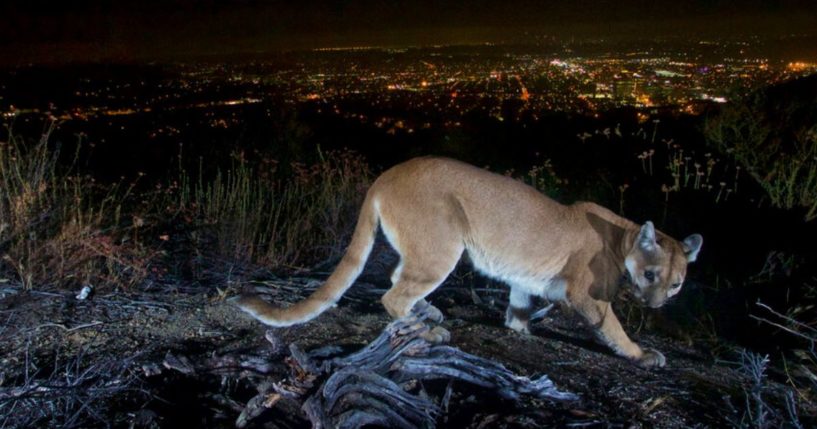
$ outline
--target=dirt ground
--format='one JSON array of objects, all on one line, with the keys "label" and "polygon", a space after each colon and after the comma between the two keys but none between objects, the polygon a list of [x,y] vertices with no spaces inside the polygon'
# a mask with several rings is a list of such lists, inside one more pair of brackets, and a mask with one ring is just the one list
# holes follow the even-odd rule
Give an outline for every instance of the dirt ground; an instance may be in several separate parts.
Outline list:
[{"label": "dirt ground", "polygon": [[[374,339],[390,320],[378,302],[389,276],[371,265],[360,281],[340,303],[312,322],[296,327],[274,330],[273,344],[265,338],[267,329],[234,308],[214,286],[204,294],[202,288],[97,294],[81,301],[71,292],[22,291],[6,283],[0,292],[0,428],[24,425],[99,427],[232,427],[242,407],[254,394],[260,380],[281,380],[288,376],[286,345],[296,342],[304,351],[331,344],[355,351]],[[663,351],[669,361],[665,368],[644,370],[616,356],[594,341],[589,330],[573,315],[557,307],[532,326],[532,335],[522,335],[503,327],[503,292],[478,278],[454,276],[429,299],[447,315],[443,324],[452,334],[451,345],[470,353],[500,362],[518,375],[549,375],[559,388],[580,395],[578,402],[559,403],[536,399],[502,400],[489,391],[463,383],[455,383],[448,409],[437,421],[439,427],[725,427],[740,421],[752,381],[736,365],[716,360],[707,351],[646,332],[627,330],[638,343]],[[269,294],[275,299],[294,301],[319,284],[322,272],[297,277],[254,283],[250,287]],[[308,421],[296,411],[277,410],[253,422],[258,427],[308,427]],[[769,404],[784,410],[783,386],[771,380],[763,390]],[[228,370],[218,365],[231,355],[252,363]],[[804,426],[815,424],[814,415],[806,406],[799,411]],[[446,384],[429,386],[430,393],[442,395]],[[261,365],[267,374],[262,377],[252,371]],[[182,365],[167,364],[169,356],[182,361]]]}]

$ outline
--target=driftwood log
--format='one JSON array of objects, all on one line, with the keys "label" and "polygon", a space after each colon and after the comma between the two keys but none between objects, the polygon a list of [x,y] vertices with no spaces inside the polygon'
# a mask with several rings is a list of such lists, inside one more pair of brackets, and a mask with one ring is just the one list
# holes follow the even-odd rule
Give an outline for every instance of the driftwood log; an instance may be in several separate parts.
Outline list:
[{"label": "driftwood log", "polygon": [[302,410],[315,428],[355,428],[367,425],[402,428],[434,428],[438,415],[447,408],[452,388],[451,381],[439,404],[419,387],[424,380],[447,380],[463,382],[493,390],[503,398],[514,399],[524,395],[561,401],[573,400],[577,398],[574,394],[558,390],[546,375],[533,379],[513,374],[499,363],[466,353],[453,347],[428,343],[421,335],[430,329],[424,322],[429,315],[425,307],[413,315],[390,323],[377,339],[359,351],[345,356],[337,356],[341,350],[336,347],[325,347],[307,353],[292,343],[289,349],[290,377],[284,381],[258,386],[259,394],[249,401],[236,422],[240,429],[272,407],[292,409],[293,403],[300,403]]}]

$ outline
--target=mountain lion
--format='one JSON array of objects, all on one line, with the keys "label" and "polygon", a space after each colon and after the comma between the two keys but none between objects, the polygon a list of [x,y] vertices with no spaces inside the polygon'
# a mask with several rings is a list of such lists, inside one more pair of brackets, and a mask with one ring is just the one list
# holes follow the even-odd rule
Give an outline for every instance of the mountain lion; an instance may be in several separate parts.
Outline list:
[{"label": "mountain lion", "polygon": [[[505,325],[519,332],[528,332],[532,296],[539,296],[551,301],[564,301],[580,313],[614,351],[644,367],[663,366],[666,360],[660,352],[643,348],[629,339],[609,304],[622,280],[631,284],[634,296],[643,304],[653,308],[659,307],[681,290],[688,264],[697,258],[703,239],[696,233],[680,242],[655,230],[651,221],[640,226],[596,204],[584,202],[562,205],[519,181],[450,159],[426,157],[414,159],[394,167],[382,174],[368,191],[350,244],[338,266],[323,286],[308,298],[287,308],[277,308],[254,296],[242,296],[236,300],[239,307],[267,325],[281,327],[309,321],[336,303],[361,272],[372,248],[379,224],[391,246],[400,254],[400,261],[391,278],[393,286],[381,299],[385,309],[394,318],[405,317],[417,305],[428,305],[424,299],[444,281],[466,250],[476,270],[510,285],[510,300]],[[438,327],[428,332],[430,339],[440,341],[449,333]],[[440,311],[432,308],[437,322],[443,320]]]}]

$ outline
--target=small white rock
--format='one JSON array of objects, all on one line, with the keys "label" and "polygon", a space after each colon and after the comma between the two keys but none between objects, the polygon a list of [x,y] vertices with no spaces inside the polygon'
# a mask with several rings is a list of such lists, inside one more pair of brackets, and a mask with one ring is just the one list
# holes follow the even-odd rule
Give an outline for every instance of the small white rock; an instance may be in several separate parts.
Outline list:
[{"label": "small white rock", "polygon": [[76,296],[77,301],[78,300],[85,300],[90,295],[94,288],[90,285],[85,285]]}]

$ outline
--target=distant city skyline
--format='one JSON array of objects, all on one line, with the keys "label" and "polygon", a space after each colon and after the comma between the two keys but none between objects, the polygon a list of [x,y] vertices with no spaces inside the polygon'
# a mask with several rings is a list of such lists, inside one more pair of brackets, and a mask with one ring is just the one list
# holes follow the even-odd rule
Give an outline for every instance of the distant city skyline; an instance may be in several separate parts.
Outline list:
[{"label": "distant city skyline", "polygon": [[562,38],[606,37],[617,38],[693,35],[702,37],[771,36],[808,32],[817,27],[817,2],[800,0],[697,0],[688,2],[628,0],[581,0],[570,2],[545,2],[528,0],[436,2],[428,0],[414,1],[304,1],[294,2],[247,0],[217,1],[182,0],[129,2],[78,1],[56,5],[40,0],[0,4],[0,13],[6,23],[0,28],[0,66],[31,62],[58,62],[166,60],[183,59],[198,55],[221,55],[363,45],[392,46],[442,44],[497,43],[521,43],[545,35]]},{"label": "distant city skyline", "polygon": [[[677,114],[696,114],[714,103],[724,103],[761,87],[817,73],[817,62],[784,61],[755,55],[743,42],[688,42],[684,44],[663,43],[644,49],[611,54],[604,51],[577,56],[570,47],[544,55],[536,49],[508,49],[498,46],[483,46],[424,48],[373,48],[325,49],[282,55],[271,61],[184,63],[161,66],[113,66],[65,67],[57,80],[51,71],[36,67],[0,72],[0,117],[11,118],[44,115],[64,121],[84,122],[137,116],[159,112],[219,110],[274,101],[293,106],[309,106],[320,113],[389,130],[394,134],[438,127],[455,128],[474,111],[500,121],[519,119],[544,112],[560,111],[589,116],[629,105],[645,113],[657,108]],[[206,127],[241,127],[240,119],[234,116],[217,121],[205,114]],[[179,132],[161,127],[151,134],[151,139]],[[387,113],[371,116],[375,112],[414,112],[403,116]],[[506,111],[513,104],[515,113]]]}]

